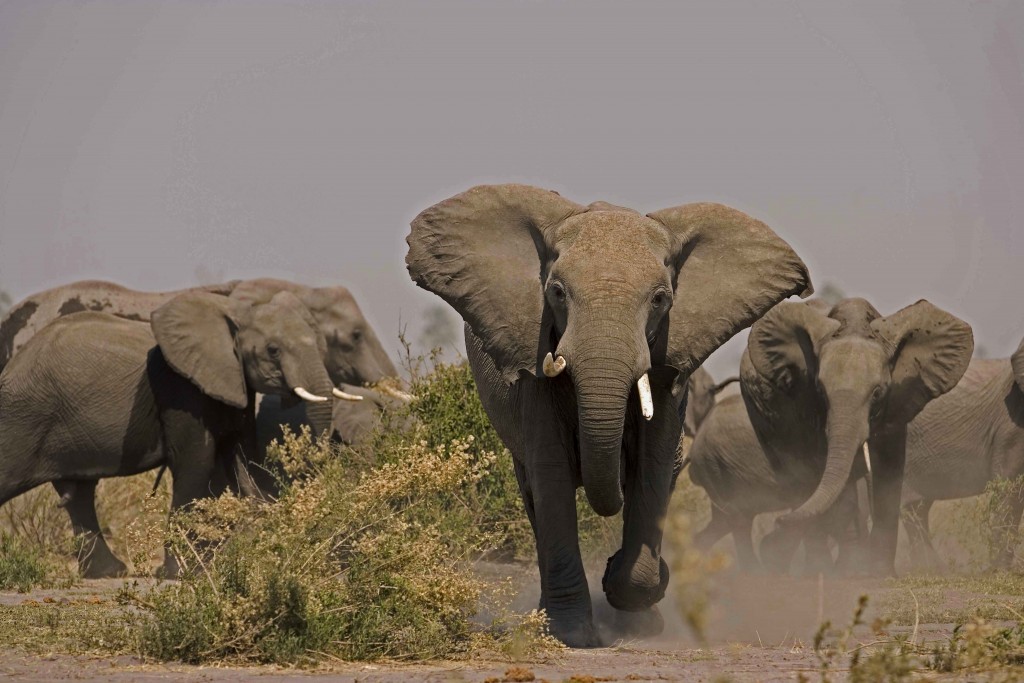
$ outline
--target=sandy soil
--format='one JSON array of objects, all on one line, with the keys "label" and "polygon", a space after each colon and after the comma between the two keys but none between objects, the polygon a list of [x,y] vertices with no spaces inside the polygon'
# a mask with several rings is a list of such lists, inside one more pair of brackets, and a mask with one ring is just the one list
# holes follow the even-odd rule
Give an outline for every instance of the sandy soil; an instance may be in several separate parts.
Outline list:
[{"label": "sandy soil", "polygon": [[[667,625],[665,633],[649,641],[622,642],[606,649],[566,651],[542,662],[518,663],[477,661],[436,663],[430,665],[340,664],[309,672],[270,667],[232,668],[148,664],[131,657],[103,658],[62,655],[30,655],[10,649],[0,655],[0,677],[21,681],[79,680],[92,681],[149,681],[162,680],[239,681],[257,678],[270,681],[354,681],[380,683],[409,680],[482,682],[488,679],[504,680],[513,666],[532,673],[538,680],[561,681],[575,677],[579,680],[625,681],[629,680],[712,681],[724,676],[737,681],[795,680],[799,671],[816,680],[817,659],[809,644],[822,618],[846,625],[860,594],[869,593],[875,606],[887,589],[882,581],[750,577],[731,573],[719,578],[709,618],[706,644],[697,641],[674,611],[671,594],[662,605]],[[68,590],[39,590],[28,594],[0,593],[1,604],[20,604],[30,599],[59,604],[80,604],[109,599],[121,585],[121,581],[86,581]],[[932,640],[949,635],[950,625],[922,625],[918,633]],[[595,615],[600,623],[610,615],[602,596],[595,595]],[[528,580],[518,601],[529,607],[534,601]],[[534,570],[523,569],[524,581]],[[869,608],[868,621],[874,610]]]}]

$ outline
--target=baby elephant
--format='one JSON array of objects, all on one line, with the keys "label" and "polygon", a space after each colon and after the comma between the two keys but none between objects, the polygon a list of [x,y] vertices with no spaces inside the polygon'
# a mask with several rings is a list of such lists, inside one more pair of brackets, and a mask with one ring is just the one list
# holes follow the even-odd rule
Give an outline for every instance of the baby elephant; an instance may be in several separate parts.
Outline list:
[{"label": "baby elephant", "polygon": [[[129,476],[166,464],[172,474],[172,510],[231,488],[250,492],[244,462],[256,454],[254,406],[255,393],[298,395],[310,403],[310,419],[323,430],[330,424],[332,385],[322,359],[313,321],[291,293],[281,293],[265,304],[249,305],[214,294],[194,292],[178,296],[154,311],[150,324],[126,320],[106,313],[80,312],[58,319],[40,330],[0,373],[0,504],[40,484],[54,481],[77,533],[86,538],[79,564],[85,577],[123,576],[126,566],[113,555],[102,536],[94,507],[95,480],[104,477]],[[172,577],[179,573],[175,559],[168,552],[163,572]]]}]

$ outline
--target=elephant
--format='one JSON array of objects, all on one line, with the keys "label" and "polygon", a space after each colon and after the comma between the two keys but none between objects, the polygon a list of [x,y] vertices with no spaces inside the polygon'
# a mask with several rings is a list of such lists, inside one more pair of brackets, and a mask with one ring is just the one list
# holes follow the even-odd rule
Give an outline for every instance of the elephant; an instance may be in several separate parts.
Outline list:
[{"label": "elephant", "polygon": [[688,381],[684,384],[688,393],[685,405],[685,412],[683,420],[683,431],[686,436],[693,437],[716,403],[716,398],[723,389],[730,384],[738,381],[738,377],[730,377],[717,385],[710,374],[702,366],[691,374]]},{"label": "elephant", "polygon": [[[741,570],[750,573],[760,573],[764,568],[753,546],[753,523],[758,514],[794,509],[807,497],[806,489],[783,468],[776,469],[761,446],[741,395],[731,395],[719,400],[701,423],[684,462],[692,482],[704,489],[711,501],[711,520],[694,538],[696,547],[707,550],[725,535],[732,534],[738,564]],[[811,574],[833,570],[831,552],[827,544],[829,536],[842,544],[859,540],[866,531],[866,526],[858,526],[852,539],[850,526],[861,522],[853,490],[844,490],[843,494],[818,524],[810,525],[800,533],[781,538],[777,543],[786,545],[774,550],[769,569],[781,573],[788,569],[792,553],[801,540],[805,543],[807,554],[806,571]],[[863,463],[857,462],[852,470],[854,479],[863,475]]]},{"label": "elephant", "polygon": [[536,541],[541,588],[540,607],[546,610],[552,634],[571,647],[600,646],[593,620],[591,600],[579,547],[575,499],[580,485],[596,514],[609,517],[623,511],[622,547],[608,560],[601,586],[620,623],[654,631],[662,627],[656,606],[666,590],[669,569],[661,555],[662,525],[676,477],[684,393],[672,390],[678,376],[688,378],[712,351],[786,297],[812,291],[806,267],[793,250],[766,225],[734,209],[711,203],[688,204],[645,215],[601,201],[583,207],[551,191],[525,185],[480,185],[425,209],[411,223],[406,264],[415,284],[440,296],[463,317],[468,360],[486,413],[513,457],[515,473]]},{"label": "elephant", "polygon": [[[903,497],[905,526],[915,562],[933,568],[941,565],[931,542],[928,524],[929,511],[934,501],[966,497],[983,493],[988,482],[996,479],[1013,480],[1024,475],[1024,345],[1024,340],[1009,359],[973,359],[963,377],[952,390],[928,404],[910,424],[907,433],[907,468]],[[994,562],[997,568],[1010,568],[1014,558],[1014,542],[1024,506],[1024,489],[1014,485],[998,512],[1000,529],[998,549]]]},{"label": "elephant", "polygon": [[[373,388],[342,384],[340,389],[347,394],[363,397],[361,401],[338,401],[334,403],[331,426],[331,437],[344,445],[359,445],[365,443],[385,419],[385,413],[395,414],[407,403],[403,400]],[[296,433],[308,422],[303,407],[284,408],[280,396],[268,395],[262,397],[257,410],[256,421],[259,447],[262,453],[273,440],[280,439],[283,433],[282,426]],[[408,420],[403,420],[396,426],[401,429],[409,429]]]},{"label": "elephant", "polygon": [[0,372],[18,350],[40,330],[53,320],[72,313],[89,310],[108,312],[127,319],[142,321],[149,321],[152,311],[180,294],[191,292],[206,292],[228,296],[239,281],[168,292],[145,292],[129,289],[111,282],[91,280],[71,283],[34,294],[15,304],[0,321]]},{"label": "elephant", "polygon": [[[265,304],[252,305],[203,291],[178,295],[154,311],[148,324],[90,310],[60,317],[34,335],[0,374],[0,504],[42,483],[55,482],[77,533],[85,536],[86,547],[80,558],[81,573],[88,578],[123,575],[126,566],[112,554],[100,531],[94,507],[95,482],[100,478],[133,475],[165,464],[172,471],[172,510],[228,488],[249,493],[244,462],[255,454],[255,393],[295,394],[311,403],[310,417],[324,430],[330,426],[332,384],[322,360],[314,321],[291,293],[281,292]],[[163,572],[174,577],[179,569],[171,553],[166,554]]]},{"label": "elephant", "polygon": [[[242,281],[234,280],[226,283],[168,292],[145,292],[102,281],[81,281],[43,291],[28,297],[11,308],[0,324],[0,371],[33,335],[51,321],[68,314],[86,310],[107,312],[130,320],[149,321],[152,312],[179,294],[200,291],[228,296],[250,304],[267,302],[280,291],[290,291],[312,313],[323,338],[326,365],[336,386],[345,383],[355,385],[373,384],[398,376],[397,370],[348,289],[341,287],[314,288],[279,279],[262,278]],[[397,390],[384,387],[402,399],[408,397]]]},{"label": "elephant", "polygon": [[[703,481],[717,507],[727,507],[721,498],[742,499],[747,514],[757,501],[794,509],[777,519],[777,528],[762,541],[761,560],[774,565],[787,561],[795,543],[804,534],[817,539],[818,551],[834,524],[849,524],[856,509],[855,479],[863,473],[855,464],[867,443],[872,477],[872,525],[868,541],[870,565],[864,569],[873,574],[893,575],[908,424],[929,402],[951,390],[965,373],[973,351],[973,332],[968,324],[922,299],[885,318],[864,298],[841,299],[826,315],[818,305],[783,301],[752,326],[740,367],[741,394],[751,428],[741,427],[735,404],[717,420],[729,422],[736,444],[725,443],[735,454],[711,455],[723,459],[714,469],[720,473],[733,469],[723,482],[711,483],[699,465],[694,476]],[[753,495],[748,485],[751,480],[763,479],[760,488],[777,488],[771,496]],[[711,439],[698,436],[693,454],[695,466]],[[741,556],[749,553],[748,540],[737,541]],[[854,557],[840,554],[849,570]],[[763,453],[757,454],[751,432]]]},{"label": "elephant", "polygon": [[366,319],[348,288],[340,286],[314,288],[283,280],[264,278],[239,282],[231,291],[230,297],[251,304],[268,302],[279,292],[288,291],[298,299],[312,315],[321,334],[325,348],[324,360],[332,380],[336,386],[346,384],[358,386],[379,385],[379,390],[402,400],[408,400],[410,396],[392,385],[399,373],[371,325]]}]

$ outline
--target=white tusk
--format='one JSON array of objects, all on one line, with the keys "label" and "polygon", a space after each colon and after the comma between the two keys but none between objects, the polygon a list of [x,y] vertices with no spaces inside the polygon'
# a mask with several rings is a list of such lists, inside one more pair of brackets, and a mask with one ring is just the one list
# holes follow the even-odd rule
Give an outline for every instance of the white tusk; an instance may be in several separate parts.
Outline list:
[{"label": "white tusk", "polygon": [[406,392],[394,388],[388,385],[384,384],[377,387],[377,389],[391,396],[408,403],[415,399],[415,396]]},{"label": "white tusk", "polygon": [[551,352],[548,352],[543,362],[543,371],[546,376],[550,378],[556,377],[564,371],[567,365],[567,362],[563,356],[559,355],[556,360]]},{"label": "white tusk", "polygon": [[862,447],[863,454],[867,472],[870,477],[871,471],[870,454],[867,442],[865,442]]},{"label": "white tusk", "polygon": [[332,392],[333,396],[343,400],[350,401],[361,401],[365,398],[360,395],[351,394],[343,391],[337,388],[332,388]]},{"label": "white tusk", "polygon": [[296,387],[293,392],[304,400],[311,402],[324,402],[330,400],[326,397],[323,397],[312,394],[302,387]]},{"label": "white tusk", "polygon": [[647,420],[651,420],[654,414],[654,408],[649,379],[646,372],[637,382],[643,417]]}]

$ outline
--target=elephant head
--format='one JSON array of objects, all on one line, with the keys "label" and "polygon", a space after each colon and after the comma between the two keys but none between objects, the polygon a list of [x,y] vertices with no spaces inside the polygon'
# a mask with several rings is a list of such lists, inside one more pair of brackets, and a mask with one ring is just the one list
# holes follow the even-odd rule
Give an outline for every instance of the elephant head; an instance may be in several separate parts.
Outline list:
[{"label": "elephant head", "polygon": [[623,505],[620,477],[624,419],[632,392],[637,392],[643,417],[650,419],[653,413],[648,371],[667,368],[688,377],[717,347],[787,295],[811,291],[805,266],[792,250],[765,225],[736,210],[717,204],[690,204],[645,215],[602,202],[583,207],[550,191],[522,185],[478,186],[424,210],[412,222],[406,264],[416,284],[439,295],[460,313],[508,384],[526,375],[542,378],[567,373],[575,389],[582,482],[590,505],[601,515],[614,515]]},{"label": "elephant head", "polygon": [[[358,386],[378,383],[386,379],[398,377],[398,371],[349,290],[340,286],[313,288],[282,280],[258,279],[243,282],[234,288],[231,295],[233,299],[250,303],[259,303],[267,301],[278,292],[285,291],[292,293],[305,309],[312,315],[323,342],[324,362],[336,387],[343,383]],[[398,398],[408,399],[408,396],[384,383],[380,387]]]},{"label": "elephant head", "polygon": [[251,305],[222,296],[198,292],[179,295],[153,312],[151,326],[161,352],[169,365],[206,395],[236,408],[249,408],[254,392],[298,397],[310,403],[307,413],[314,429],[321,432],[330,428],[332,384],[322,360],[320,342],[313,318],[290,292],[280,292],[264,304]]},{"label": "elephant head", "polygon": [[748,344],[748,361],[776,401],[793,401],[797,394],[812,397],[811,402],[821,410],[820,423],[824,424],[827,449],[824,472],[813,494],[797,509],[780,520],[787,523],[799,522],[822,514],[836,502],[850,475],[855,458],[868,439],[906,425],[928,402],[953,388],[966,370],[973,351],[973,335],[969,325],[923,299],[885,318],[864,299],[845,299],[826,313],[822,308],[796,302],[782,302],[752,326]]}]

